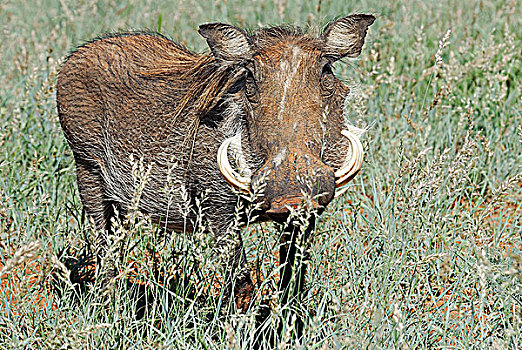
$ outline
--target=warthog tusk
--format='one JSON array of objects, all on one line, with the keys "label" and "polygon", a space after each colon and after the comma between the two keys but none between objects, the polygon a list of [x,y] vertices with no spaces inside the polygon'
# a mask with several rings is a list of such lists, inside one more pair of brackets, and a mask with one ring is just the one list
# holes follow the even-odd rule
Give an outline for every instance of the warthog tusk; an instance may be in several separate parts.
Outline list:
[{"label": "warthog tusk", "polygon": [[[350,161],[335,172],[335,179],[336,188],[341,187],[351,181],[361,168],[363,163],[364,153],[362,145],[358,137],[349,131],[347,130],[342,130],[341,134],[350,140],[352,152]],[[337,197],[346,191],[346,188],[336,192],[335,196]]]},{"label": "warthog tusk", "polygon": [[217,160],[219,169],[221,173],[227,182],[234,187],[244,192],[249,192],[249,186],[251,179],[247,177],[242,176],[233,169],[230,164],[228,158],[228,148],[231,143],[235,141],[236,136],[234,136],[225,140],[221,145],[218,150],[217,155]]}]

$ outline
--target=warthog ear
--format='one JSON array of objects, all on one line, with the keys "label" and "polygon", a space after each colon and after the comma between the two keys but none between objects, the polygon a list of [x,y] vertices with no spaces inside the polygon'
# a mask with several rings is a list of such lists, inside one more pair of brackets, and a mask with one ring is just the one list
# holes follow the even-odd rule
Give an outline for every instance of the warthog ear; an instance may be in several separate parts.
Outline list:
[{"label": "warthog ear", "polygon": [[251,46],[249,37],[244,31],[231,25],[220,23],[212,23],[200,25],[198,32],[205,38],[213,54],[216,58],[228,61],[235,61],[251,58]]},{"label": "warthog ear", "polygon": [[322,34],[321,38],[324,42],[323,52],[325,56],[328,56],[335,60],[345,57],[356,57],[360,55],[367,31],[367,28],[374,22],[375,18],[373,15],[359,14],[354,14],[339,19],[327,25]]}]

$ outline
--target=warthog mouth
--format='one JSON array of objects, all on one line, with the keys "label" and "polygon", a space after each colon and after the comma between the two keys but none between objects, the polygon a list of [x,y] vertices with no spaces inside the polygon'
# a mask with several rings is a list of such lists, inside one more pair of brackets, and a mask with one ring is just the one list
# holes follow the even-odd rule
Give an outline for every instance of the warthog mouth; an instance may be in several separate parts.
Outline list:
[{"label": "warthog mouth", "polygon": [[[364,153],[362,145],[358,137],[350,131],[344,129],[340,133],[349,140],[351,147],[351,153],[347,158],[342,167],[335,171],[335,186],[336,190],[335,197],[337,197],[346,191],[347,187],[341,188],[354,178],[361,168],[363,163]],[[242,175],[237,171],[232,168],[228,158],[228,150],[231,144],[237,141],[237,136],[233,136],[225,140],[218,149],[217,156],[217,161],[220,172],[228,183],[233,187],[244,193],[250,193],[252,180],[251,176]]]}]

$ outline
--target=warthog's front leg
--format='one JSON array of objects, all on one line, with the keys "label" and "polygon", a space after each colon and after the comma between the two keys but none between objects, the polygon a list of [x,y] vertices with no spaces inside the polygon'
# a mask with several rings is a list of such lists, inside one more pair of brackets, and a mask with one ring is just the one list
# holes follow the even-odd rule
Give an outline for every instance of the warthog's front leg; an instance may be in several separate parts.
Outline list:
[{"label": "warthog's front leg", "polygon": [[250,272],[247,266],[247,260],[246,256],[245,251],[242,244],[235,250],[235,258],[237,269],[234,278],[234,295],[237,309],[243,311],[241,312],[246,312],[250,304],[254,291],[254,286],[251,277]]},{"label": "warthog's front leg", "polygon": [[238,310],[245,312],[248,308],[254,292],[254,287],[247,264],[247,260],[242,239],[240,230],[228,230],[224,228],[218,223],[213,226],[214,232],[226,232],[225,234],[216,238],[216,250],[222,254],[222,259],[221,263],[224,271],[224,289],[223,293],[226,301],[230,301],[234,300]]},{"label": "warthog's front leg", "polygon": [[[309,255],[308,251],[309,241],[309,237],[315,226],[315,220],[311,219],[306,229],[294,226],[289,226],[283,230],[280,241],[280,282],[281,302],[282,306],[287,306],[291,304],[297,307],[304,290],[307,265]],[[299,337],[302,332],[302,320],[297,315],[296,324],[296,332]],[[284,312],[284,318],[288,319],[289,312]]]}]

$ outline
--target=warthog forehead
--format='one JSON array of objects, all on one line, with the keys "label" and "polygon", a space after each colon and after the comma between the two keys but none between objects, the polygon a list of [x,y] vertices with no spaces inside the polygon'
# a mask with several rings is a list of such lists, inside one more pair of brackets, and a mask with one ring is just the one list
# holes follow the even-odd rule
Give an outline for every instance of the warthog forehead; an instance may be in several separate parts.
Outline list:
[{"label": "warthog forehead", "polygon": [[321,51],[317,45],[312,45],[309,43],[298,40],[286,39],[288,40],[281,40],[273,42],[260,50],[258,55],[255,57],[260,64],[266,65],[277,66],[283,61],[294,60],[299,58],[314,61],[321,55]]},{"label": "warthog forehead", "polygon": [[282,42],[258,56],[257,73],[261,83],[269,82],[269,85],[276,89],[280,102],[280,107],[284,109],[284,104],[287,96],[291,89],[297,89],[306,85],[315,84],[316,80],[312,78],[320,73],[318,64],[319,56],[316,50],[310,50],[292,42]]}]

